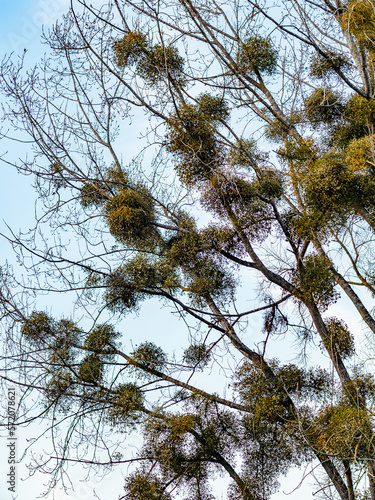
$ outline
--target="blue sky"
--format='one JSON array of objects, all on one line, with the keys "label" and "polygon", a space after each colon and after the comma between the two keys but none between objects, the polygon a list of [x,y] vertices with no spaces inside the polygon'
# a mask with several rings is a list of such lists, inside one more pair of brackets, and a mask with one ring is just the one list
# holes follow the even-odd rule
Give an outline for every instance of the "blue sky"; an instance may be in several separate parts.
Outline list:
[{"label": "blue sky", "polygon": [[[43,55],[45,48],[41,43],[41,31],[43,26],[51,25],[66,8],[67,0],[16,0],[12,1],[0,0],[0,30],[1,34],[0,41],[0,61],[9,53],[16,58],[24,53],[27,48],[26,61],[31,65]],[[0,169],[2,182],[0,184],[0,232],[5,230],[3,220],[5,220],[17,230],[22,227],[32,224],[33,211],[33,191],[30,187],[30,179],[15,173],[11,167],[1,162]],[[0,157],[11,162],[27,149],[18,144],[1,140],[0,147]],[[0,241],[0,250],[3,245]]]},{"label": "blue sky", "polygon": [[66,0],[15,0],[12,2],[1,0],[1,10],[0,27],[2,35],[0,44],[2,53],[7,52],[21,53],[24,49],[40,51],[40,42],[41,25],[47,26],[55,21],[64,11],[69,2]]}]

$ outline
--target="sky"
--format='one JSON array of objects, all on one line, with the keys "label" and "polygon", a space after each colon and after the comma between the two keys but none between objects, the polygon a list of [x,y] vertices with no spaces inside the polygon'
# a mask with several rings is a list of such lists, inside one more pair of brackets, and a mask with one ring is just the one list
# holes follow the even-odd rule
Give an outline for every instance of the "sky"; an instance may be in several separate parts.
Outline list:
[{"label": "sky", "polygon": [[[0,60],[6,54],[13,53],[13,57],[18,57],[27,49],[26,61],[31,63],[43,55],[45,48],[40,41],[42,26],[47,27],[63,13],[68,3],[66,0],[12,0],[0,0]],[[31,227],[33,223],[34,207],[34,192],[30,185],[31,179],[16,173],[13,168],[5,163],[0,163],[0,233],[7,233],[7,223],[15,230]],[[67,493],[56,487],[54,499],[59,500],[83,500],[94,499],[94,491],[100,500],[116,500],[121,493],[123,481],[120,468],[103,480],[94,474],[87,479],[86,472],[79,466],[71,468],[71,476],[75,491]],[[47,478],[39,473],[27,479],[27,462],[30,457],[29,453],[18,467],[19,480],[17,486],[18,497],[12,497],[7,489],[5,473],[8,469],[7,456],[6,437],[0,435],[0,499],[10,500],[14,498],[34,500],[42,493]],[[313,498],[308,478],[299,490],[297,488],[304,474],[304,470],[294,470],[282,483],[281,492],[273,496],[271,500],[298,500],[302,497],[306,500]],[[149,318],[153,318],[160,306],[153,302],[143,310],[143,315],[137,319],[136,329],[147,338],[147,332],[151,325]],[[37,425],[17,429],[19,459],[24,446],[43,428],[43,421]],[[25,149],[18,144],[7,143],[2,144],[0,139],[0,157],[9,161],[18,155],[22,155]],[[7,259],[13,263],[13,257],[7,244],[0,238],[0,249],[3,260]],[[37,452],[43,455],[48,454],[49,443],[47,438],[36,447]],[[130,450],[140,444],[138,435],[132,435],[129,439],[127,445]],[[220,480],[216,485],[217,500],[221,498],[220,489]],[[171,320],[171,329],[175,323]],[[177,322],[174,327],[178,329]],[[151,327],[155,329],[155,323]]]}]

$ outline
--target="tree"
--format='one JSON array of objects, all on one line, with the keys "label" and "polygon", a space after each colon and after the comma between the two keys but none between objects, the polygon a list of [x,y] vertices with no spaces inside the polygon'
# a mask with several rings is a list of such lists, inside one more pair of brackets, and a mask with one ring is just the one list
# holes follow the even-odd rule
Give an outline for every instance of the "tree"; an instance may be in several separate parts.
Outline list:
[{"label": "tree", "polygon": [[[373,422],[375,382],[369,370],[354,357],[361,335],[352,333],[343,319],[332,315],[332,307],[342,296],[369,335],[375,334],[375,320],[367,304],[375,292],[373,234],[375,228],[374,173],[375,102],[374,95],[375,13],[371,0],[339,1],[288,1],[276,7],[263,2],[206,0],[146,1],[113,0],[99,9],[77,0],[65,18],[46,36],[52,54],[31,71],[24,71],[24,64],[3,60],[1,84],[9,105],[5,114],[14,129],[31,137],[34,156],[16,165],[24,174],[34,174],[41,204],[35,230],[28,235],[9,237],[34,281],[23,288],[33,305],[31,314],[10,290],[15,286],[9,273],[3,272],[2,307],[12,329],[13,369],[25,375],[30,391],[39,391],[45,414],[75,417],[59,456],[57,471],[69,462],[73,431],[84,432],[85,443],[93,435],[95,463],[101,429],[109,425],[121,432],[136,428],[143,432],[144,443],[126,480],[124,499],[213,499],[209,484],[218,472],[231,478],[228,499],[267,499],[277,490],[279,477],[293,467],[316,459],[325,475],[318,494],[346,500],[375,497]],[[124,348],[123,323],[113,324],[152,298],[160,299],[166,330],[171,307],[186,327],[182,356],[163,350],[151,330],[147,342]],[[81,320],[57,319],[38,308],[38,301],[29,291],[76,291]],[[135,157],[125,139],[131,119],[140,120],[139,109],[144,110],[143,140]],[[275,360],[268,354],[281,335],[288,350],[297,340],[300,357],[294,363]],[[231,385],[210,390],[207,380],[223,372]],[[67,258],[64,231],[77,236],[78,245]],[[317,360],[321,351],[334,369],[334,377]],[[255,307],[249,309],[249,279],[257,294]],[[262,330],[254,332],[252,317],[263,317]],[[109,462],[129,462],[108,449]],[[303,355],[306,349],[316,352],[309,360]]]}]

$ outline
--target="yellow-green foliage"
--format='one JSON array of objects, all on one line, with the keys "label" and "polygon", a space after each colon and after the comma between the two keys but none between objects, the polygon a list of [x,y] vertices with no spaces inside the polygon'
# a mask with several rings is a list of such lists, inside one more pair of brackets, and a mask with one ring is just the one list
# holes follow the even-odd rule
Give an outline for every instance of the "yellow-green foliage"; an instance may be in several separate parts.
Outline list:
[{"label": "yellow-green foliage", "polygon": [[263,170],[257,174],[257,178],[255,184],[258,189],[259,196],[260,195],[270,199],[279,199],[283,195],[284,191],[283,181],[282,177],[279,172],[274,171],[266,170],[268,171]]},{"label": "yellow-green foliage", "polygon": [[192,106],[188,106],[179,112],[178,116],[171,117],[169,121],[169,134],[167,147],[169,151],[173,152],[181,160],[176,166],[177,172],[181,181],[188,186],[192,186],[197,182],[201,182],[207,180],[218,167],[218,150],[216,146],[215,135],[211,123]]},{"label": "yellow-green foliage", "polygon": [[201,307],[205,307],[205,302],[200,299],[210,298],[219,299],[223,302],[227,302],[232,296],[235,286],[235,282],[232,276],[218,264],[208,259],[204,259],[195,270],[196,272],[196,277],[190,277],[188,287],[192,300]]},{"label": "yellow-green foliage", "polygon": [[145,289],[162,288],[167,288],[176,284],[178,281],[177,277],[173,270],[172,266],[163,259],[157,260],[148,258],[143,255],[138,255],[124,266],[124,270],[128,279],[137,291],[141,291]]},{"label": "yellow-green foliage", "polygon": [[[184,478],[187,484],[198,484],[200,495],[196,493],[188,498],[213,500],[212,496],[206,491],[207,465],[217,453],[227,456],[233,451],[233,445],[235,429],[233,416],[225,412],[201,398],[192,398],[189,410],[184,413],[172,415],[161,414],[159,418],[150,419],[145,429],[145,444],[142,452],[144,456],[158,457],[158,465],[163,476],[173,474]],[[196,441],[191,434],[193,432],[198,433],[200,439]],[[189,411],[193,405],[193,414]]]},{"label": "yellow-green foliage", "polygon": [[107,413],[108,419],[114,426],[118,425],[131,424],[136,422],[143,407],[143,397],[142,392],[136,384],[132,383],[126,383],[120,385],[114,389],[109,399]]},{"label": "yellow-green foliage", "polygon": [[338,120],[342,117],[344,110],[344,106],[340,94],[328,88],[319,88],[314,90],[305,103],[305,114],[312,127],[315,128],[321,124],[330,124]]},{"label": "yellow-green foliage", "polygon": [[193,302],[198,303],[203,307],[202,298],[206,298],[209,296],[226,301],[232,295],[235,285],[233,278],[228,272],[224,271],[218,263],[213,260],[209,253],[212,248],[212,244],[210,240],[206,238],[202,238],[198,232],[192,231],[186,233],[180,233],[169,240],[164,251],[166,262],[173,267],[179,267],[182,271],[185,277],[186,284],[183,286],[183,290],[188,291]]},{"label": "yellow-green foliage", "polygon": [[[212,178],[209,185],[205,188],[202,200],[202,205],[208,210],[214,213],[224,220],[228,220],[228,207],[234,213],[240,226],[247,233],[250,238],[260,241],[266,238],[269,234],[272,216],[270,205],[263,201],[258,195],[262,194],[262,187],[258,179],[248,180],[242,177],[232,177],[227,173],[216,175]],[[271,186],[264,183],[265,191]],[[274,192],[276,195],[280,186]],[[273,184],[273,188],[277,187]],[[270,190],[267,194],[271,194]],[[264,178],[266,182],[266,176]]]},{"label": "yellow-green foliage", "polygon": [[47,393],[50,398],[53,394],[56,398],[62,395],[66,393],[66,392],[73,383],[72,377],[70,373],[66,371],[59,371],[54,374],[50,379],[47,386]]},{"label": "yellow-green foliage", "polygon": [[275,74],[277,69],[277,62],[278,54],[276,49],[269,38],[265,38],[259,35],[253,35],[255,36],[248,37],[239,50],[237,61],[239,68],[252,74],[257,73],[262,73],[270,76]]},{"label": "yellow-green foliage", "polygon": [[154,209],[153,202],[148,192],[145,188],[139,186],[132,189],[128,188],[123,190],[118,194],[109,199],[105,204],[104,210],[106,219],[110,232],[119,242],[137,245],[142,245],[145,241],[149,241],[154,231],[152,225],[154,221]]},{"label": "yellow-green foliage", "polygon": [[61,162],[57,161],[55,161],[50,165],[50,169],[53,175],[54,174],[61,175],[63,171],[64,168]]},{"label": "yellow-green foliage", "polygon": [[171,266],[163,260],[154,260],[148,259],[142,255],[138,255],[126,264],[120,267],[110,274],[106,280],[106,288],[105,297],[107,305],[113,312],[125,313],[137,307],[138,303],[146,297],[147,293],[160,288],[167,288],[176,286],[178,280]]},{"label": "yellow-green foliage", "polygon": [[371,0],[353,0],[347,4],[347,5],[344,13],[340,16],[339,21],[343,29],[354,35],[360,44],[370,50],[374,50],[375,36],[375,16],[374,5]]},{"label": "yellow-green foliage", "polygon": [[330,268],[331,266],[330,260],[326,256],[310,255],[304,259],[302,268],[295,270],[292,274],[292,280],[297,288],[295,294],[300,300],[313,301],[323,310],[326,310],[332,303],[336,302],[339,296],[335,289],[335,280]]},{"label": "yellow-green foliage", "polygon": [[273,379],[267,379],[259,370],[249,363],[245,362],[241,366],[236,373],[236,377],[235,386],[239,393],[242,403],[249,407],[253,416],[252,420],[256,423],[263,420],[276,421],[284,417],[287,409],[285,405],[286,401],[286,394],[283,390],[281,393],[275,390],[275,385],[277,381]]},{"label": "yellow-green foliage", "polygon": [[51,178],[52,182],[56,189],[58,189],[62,187],[66,187],[66,181],[63,176],[64,172],[64,167],[62,163],[60,161],[56,160],[50,166]]},{"label": "yellow-green foliage", "polygon": [[366,137],[356,140],[352,140],[344,151],[334,150],[322,155],[321,158],[311,163],[307,169],[299,174],[299,181],[304,192],[304,200],[306,204],[306,213],[301,216],[297,222],[298,232],[303,237],[310,237],[324,229],[328,221],[343,220],[354,209],[359,206],[367,207],[371,213],[373,205],[373,195],[375,182],[374,169],[372,163],[372,138]]},{"label": "yellow-green foliage", "polygon": [[267,121],[265,128],[265,134],[266,138],[273,142],[277,143],[286,141],[290,139],[291,128],[305,121],[304,117],[302,112],[297,111],[293,111],[285,118],[289,123],[282,121],[278,118],[276,118],[271,115]]},{"label": "yellow-green foliage", "polygon": [[231,205],[238,203],[245,205],[248,204],[252,204],[256,199],[257,191],[257,182],[247,180],[244,178],[238,177],[228,178],[217,176],[212,183],[215,189],[219,191],[222,199],[222,204],[227,203]]},{"label": "yellow-green foliage", "polygon": [[75,324],[74,321],[63,319],[55,323],[55,328],[54,337],[50,344],[51,348],[50,360],[54,363],[64,366],[64,364],[74,360],[76,352],[74,348],[79,344],[82,332]]},{"label": "yellow-green foliage", "polygon": [[181,161],[175,166],[181,181],[188,186],[193,186],[197,183],[208,180],[223,161],[223,151],[216,141],[216,129],[221,120],[225,120],[228,115],[228,109],[223,99],[207,94],[201,94],[194,105],[185,104],[168,120],[167,149],[174,154]]},{"label": "yellow-green foliage", "polygon": [[253,182],[240,177],[232,177],[219,174],[211,179],[210,183],[206,188],[202,199],[202,203],[206,209],[215,213],[223,218],[227,218],[228,215],[226,207],[228,206],[233,209],[241,207],[242,210],[257,203],[256,196],[257,192]]},{"label": "yellow-green foliage", "polygon": [[365,411],[354,406],[344,405],[346,406],[336,405],[323,409],[315,420],[308,436],[308,438],[319,451],[335,457],[347,460],[359,460],[363,458],[367,459],[369,455],[372,455],[372,438],[373,434],[368,415]]},{"label": "yellow-green foliage", "polygon": [[59,370],[54,373],[49,379],[46,385],[45,394],[46,399],[48,403],[53,403],[57,405],[60,411],[67,412],[71,408],[69,394],[69,390],[73,388],[74,382],[71,373],[66,370]]},{"label": "yellow-green foliage", "polygon": [[192,231],[185,233],[181,232],[171,238],[171,239],[167,241],[165,250],[168,263],[172,266],[196,265],[202,257],[201,251],[202,253],[204,249],[204,243],[198,232]]},{"label": "yellow-green foliage", "polygon": [[[262,204],[260,197],[273,198],[279,198],[283,193],[283,184],[281,175],[277,172],[267,171],[263,170],[258,172],[256,177],[252,180],[241,177],[232,177],[229,175],[218,175],[212,178],[210,183],[210,187],[206,189],[203,203],[208,209],[217,213],[223,217],[227,216],[226,205],[230,206],[241,218],[241,213],[244,212],[244,219],[250,216],[251,221],[250,211],[254,214],[264,211],[265,218],[269,216],[266,205]],[[254,219],[251,224],[254,224]]]},{"label": "yellow-green foliage", "polygon": [[243,493],[237,484],[232,484],[229,490],[228,499],[233,500],[245,499],[251,500],[270,499],[279,489],[279,477],[285,474],[292,467],[300,467],[302,460],[307,458],[306,447],[296,435],[296,427],[286,423],[282,425],[272,422],[253,423],[252,418],[248,416],[243,418],[245,430],[242,440],[243,459],[243,466],[241,472],[241,479],[246,482],[247,494]]},{"label": "yellow-green foliage", "polygon": [[84,284],[86,298],[87,297],[91,299],[94,295],[96,291],[96,294],[102,286],[104,281],[103,276],[103,275],[94,271],[89,271],[88,276],[85,281]]},{"label": "yellow-green foliage", "polygon": [[367,100],[358,94],[353,94],[344,105],[343,119],[339,123],[330,130],[330,143],[335,147],[345,148],[351,140],[369,135],[373,133],[373,129],[375,122],[375,99]]},{"label": "yellow-green foliage", "polygon": [[33,343],[40,345],[43,345],[43,343],[48,343],[55,334],[55,323],[46,313],[42,312],[38,312],[34,311],[30,316],[23,324],[21,330],[22,335],[28,342]]},{"label": "yellow-green foliage", "polygon": [[216,250],[221,250],[234,251],[239,250],[239,248],[242,244],[236,232],[233,227],[227,226],[222,225],[222,226],[211,225],[206,228],[201,230],[199,234],[203,243],[203,246],[207,248],[207,250],[215,249]]},{"label": "yellow-green foliage", "polygon": [[350,382],[345,384],[344,391],[343,404],[346,404],[364,409],[367,407],[373,411],[375,402],[375,379],[373,375],[369,374],[364,374],[359,370],[354,369],[354,373]]},{"label": "yellow-green foliage", "polygon": [[167,360],[167,357],[163,350],[152,342],[144,342],[138,346],[131,354],[132,359],[137,363],[139,363],[149,369],[155,370],[159,370],[163,368]]},{"label": "yellow-green foliage", "polygon": [[349,70],[351,67],[350,60],[345,54],[332,51],[333,50],[326,50],[325,53],[327,57],[325,57],[319,53],[315,54],[312,58],[310,68],[310,76],[312,76],[321,79],[328,76],[335,74],[335,70],[344,71]]},{"label": "yellow-green foliage", "polygon": [[[356,93],[350,97],[346,105],[345,114],[348,120],[351,119],[357,127],[370,127],[375,121],[375,99],[368,100]],[[369,128],[365,128],[366,132],[370,129]],[[367,133],[363,135],[368,135]]]},{"label": "yellow-green foliage", "polygon": [[125,486],[126,498],[130,500],[171,500],[171,496],[164,489],[159,479],[148,470],[142,471],[137,470],[137,471],[127,476],[125,480]]},{"label": "yellow-green foliage", "polygon": [[122,169],[120,165],[115,164],[108,168],[104,172],[104,181],[106,186],[109,191],[117,193],[123,189],[129,186],[129,178],[127,173]]},{"label": "yellow-green foliage", "polygon": [[[189,416],[176,416],[171,418],[149,422],[146,431],[146,442],[143,450],[146,456],[157,456],[161,469],[167,472],[171,471],[175,474],[191,476],[199,472],[199,460],[190,460],[194,455],[195,447],[191,447],[192,441],[189,442],[187,431],[191,429],[192,422]],[[190,443],[190,450],[186,447]]]},{"label": "yellow-green foliage", "polygon": [[203,369],[208,364],[210,360],[211,354],[206,345],[204,344],[191,344],[184,352],[183,358],[184,362],[196,369]]},{"label": "yellow-green foliage", "polygon": [[106,306],[112,311],[117,313],[124,314],[136,308],[140,300],[141,300],[145,297],[141,292],[137,291],[133,283],[128,278],[125,267],[120,267],[111,273],[105,281],[106,288],[105,295],[104,295]]},{"label": "yellow-green foliage", "polygon": [[151,85],[155,85],[160,81],[167,77],[176,83],[183,84],[183,76],[184,60],[179,54],[177,48],[171,45],[165,46],[159,45],[151,46],[144,34],[138,31],[128,31],[123,38],[113,43],[113,47],[115,63],[120,67],[124,67],[136,63],[136,73]]},{"label": "yellow-green foliage", "polygon": [[138,61],[146,52],[148,48],[148,44],[147,37],[142,33],[138,31],[128,31],[122,39],[118,40],[113,43],[113,47],[115,62],[118,66],[123,67],[134,63]]},{"label": "yellow-green foliage", "polygon": [[89,353],[83,360],[80,365],[78,369],[78,378],[83,382],[90,384],[96,384],[101,382],[103,375],[103,362],[99,356],[99,355],[93,353]]},{"label": "yellow-green foliage", "polygon": [[74,359],[76,353],[74,347],[79,344],[82,332],[71,320],[62,319],[59,321],[52,320],[45,312],[33,312],[28,319],[27,318],[22,326],[21,332],[23,336],[28,342],[41,348],[45,347],[49,349],[49,362],[54,364],[56,368],[60,365],[63,366]]},{"label": "yellow-green foliage", "polygon": [[166,76],[174,82],[180,85],[183,84],[183,79],[184,59],[179,54],[177,48],[170,45],[168,46],[156,45],[155,46],[146,51],[144,57],[140,58],[136,69],[137,73],[148,83],[151,85],[155,85]]},{"label": "yellow-green foliage", "polygon": [[229,166],[249,167],[253,165],[258,162],[262,158],[256,146],[256,142],[251,140],[241,139],[236,145],[230,148],[227,159]]},{"label": "yellow-green foliage", "polygon": [[177,414],[175,415],[171,415],[168,419],[168,426],[170,430],[177,435],[185,434],[185,433],[190,431],[196,429],[197,423],[200,421],[198,415],[188,414],[183,414],[181,415]]},{"label": "yellow-green foliage", "polygon": [[302,240],[310,240],[315,238],[318,236],[323,239],[325,236],[325,226],[327,222],[328,218],[323,215],[319,212],[311,211],[306,211],[302,214],[296,214],[289,220],[292,233]]},{"label": "yellow-green foliage", "polygon": [[346,165],[344,154],[333,152],[324,155],[318,160],[313,163],[308,173],[304,183],[305,191],[305,200],[308,206],[315,209],[319,212],[330,212],[345,209],[353,196],[355,187],[353,181],[353,177]]},{"label": "yellow-green foliage", "polygon": [[278,143],[287,140],[290,133],[289,127],[284,123],[278,119],[272,119],[272,123],[268,123],[265,127],[265,135],[267,139],[273,142]]},{"label": "yellow-green foliage", "polygon": [[337,318],[333,317],[325,320],[325,324],[327,328],[328,332],[328,336],[323,340],[323,344],[326,349],[331,353],[335,354],[339,354],[343,358],[348,358],[352,356],[355,352],[355,346],[354,339],[347,326],[343,321]]},{"label": "yellow-green foliage", "polygon": [[84,343],[84,347],[96,354],[105,355],[111,354],[113,352],[113,348],[110,346],[115,344],[116,340],[120,334],[109,324],[102,324],[94,327],[90,333],[86,337]]},{"label": "yellow-green foliage", "polygon": [[118,194],[125,188],[129,187],[129,182],[127,174],[123,171],[119,165],[115,165],[103,170],[103,178],[94,180],[86,183],[82,186],[80,193],[80,202],[83,207],[98,206],[102,205],[114,194]]},{"label": "yellow-green foliage", "polygon": [[[298,141],[289,137],[284,142],[283,146],[278,149],[277,153],[283,161],[291,163],[294,167],[293,171],[297,168],[297,173],[305,171],[308,167],[312,163],[318,152],[317,146],[312,138],[306,138]],[[296,180],[299,180],[298,176]]]},{"label": "yellow-green foliage", "polygon": [[197,97],[196,102],[200,113],[208,119],[214,121],[226,121],[229,117],[229,110],[226,101],[221,97],[215,96],[211,94],[207,93],[202,93]]},{"label": "yellow-green foliage", "polygon": [[275,376],[267,378],[259,369],[247,362],[243,363],[236,373],[235,378],[235,386],[238,390],[242,403],[248,406],[252,416],[251,421],[257,425],[263,422],[276,422],[285,419],[293,418],[293,409],[288,399],[288,395],[297,394],[299,398],[304,400],[312,398],[316,400],[324,397],[328,391],[329,383],[329,374],[320,369],[316,370],[305,370],[292,364],[280,365],[278,361],[273,361],[271,364]]},{"label": "yellow-green foliage", "polygon": [[98,185],[98,182],[92,183],[90,182],[83,185],[80,192],[80,199],[81,205],[85,208],[92,206],[96,206],[101,205],[108,199],[108,194],[107,194],[103,185]]},{"label": "yellow-green foliage", "polygon": [[345,160],[349,167],[352,172],[356,172],[360,173],[361,171],[368,170],[372,171],[375,166],[375,136],[374,135],[352,140],[348,145],[345,150]]}]

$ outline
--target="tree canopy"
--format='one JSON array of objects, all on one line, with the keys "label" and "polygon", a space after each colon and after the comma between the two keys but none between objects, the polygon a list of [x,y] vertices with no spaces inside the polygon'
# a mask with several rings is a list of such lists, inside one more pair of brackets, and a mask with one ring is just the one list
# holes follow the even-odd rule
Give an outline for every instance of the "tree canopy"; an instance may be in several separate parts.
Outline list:
[{"label": "tree canopy", "polygon": [[[38,410],[26,418],[51,418],[53,432],[58,433],[59,423],[70,422],[62,445],[55,441],[57,459],[54,480],[65,470],[77,444],[90,447],[93,464],[125,466],[126,480],[118,495],[133,500],[214,499],[212,484],[219,474],[229,477],[228,500],[267,500],[278,490],[280,477],[293,468],[314,462],[321,472],[314,493],[320,498],[375,500],[374,398],[375,382],[370,363],[363,363],[363,338],[375,335],[372,300],[375,293],[374,247],[375,213],[375,10],[372,0],[290,0],[276,4],[255,0],[112,0],[98,7],[82,0],[73,0],[69,13],[44,36],[50,52],[34,69],[28,69],[25,60],[3,59],[0,84],[6,99],[4,136],[32,143],[26,159],[12,162],[19,171],[34,178],[38,196],[35,228],[25,234],[7,236],[29,277],[23,281],[4,266],[2,270],[1,309],[8,328],[7,374],[21,383],[24,405],[38,393]],[[159,300],[144,341],[131,345],[126,328],[128,316],[144,313],[145,302]],[[107,431],[125,435],[135,429],[143,435],[143,446],[131,457],[105,437]],[[44,293],[75,293],[74,305],[60,317],[40,304]],[[178,332],[170,330],[170,314],[180,318]],[[152,328],[157,322],[164,329],[163,341]],[[168,338],[178,342],[179,350],[168,350]],[[349,319],[358,327],[351,332]]]}]

